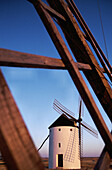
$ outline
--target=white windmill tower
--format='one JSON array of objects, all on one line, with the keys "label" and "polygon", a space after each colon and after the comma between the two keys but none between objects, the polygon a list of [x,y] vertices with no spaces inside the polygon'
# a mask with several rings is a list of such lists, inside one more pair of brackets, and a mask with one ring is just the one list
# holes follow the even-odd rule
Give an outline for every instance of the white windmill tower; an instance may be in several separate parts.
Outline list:
[{"label": "white windmill tower", "polygon": [[[60,103],[56,100],[55,100],[53,104],[53,108],[58,112],[62,114],[61,115],[49,128],[49,168],[52,169],[60,168],[67,169],[79,169],[81,168],[80,155],[81,137],[81,125],[85,128],[92,133],[97,136],[97,132],[89,127],[88,128],[86,123],[86,125],[82,123],[81,114],[81,105],[82,101],[80,101],[79,116],[79,118],[77,119],[72,116],[73,114],[71,111],[66,108]],[[76,124],[78,123],[79,125]]]}]

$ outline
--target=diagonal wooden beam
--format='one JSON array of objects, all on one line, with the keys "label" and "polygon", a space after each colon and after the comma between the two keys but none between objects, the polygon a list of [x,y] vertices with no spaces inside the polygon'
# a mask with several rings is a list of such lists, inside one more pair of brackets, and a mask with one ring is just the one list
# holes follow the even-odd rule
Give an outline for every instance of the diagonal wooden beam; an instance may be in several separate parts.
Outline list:
[{"label": "diagonal wooden beam", "polygon": [[112,157],[111,158],[106,148],[106,146],[105,146],[100,156],[100,157],[97,162],[94,168],[94,170],[108,170],[110,166],[111,159]]},{"label": "diagonal wooden beam", "polygon": [[[86,84],[81,75],[77,66],[74,62],[73,58],[72,57],[60,34],[57,29],[51,17],[47,11],[43,8],[41,4],[41,0],[38,0],[34,5],[36,9],[48,32],[58,51],[67,69],[70,74],[72,79],[78,90],[81,96],[84,101],[91,116],[102,137],[107,147],[109,153],[112,154],[112,137],[102,117],[100,112],[97,107],[93,98]],[[32,1],[33,3],[33,0]]]},{"label": "diagonal wooden beam", "polygon": [[52,0],[47,0],[50,5],[53,9],[55,9],[65,17],[66,21],[58,21],[59,25],[61,28],[73,53],[75,58],[76,58],[77,62],[85,63],[90,65],[92,69],[92,71],[90,72],[84,71],[84,73],[91,86],[99,100],[106,113],[112,122],[112,90],[104,74],[100,71],[100,67],[92,51],[86,41],[84,36],[83,36],[82,32],[79,27],[76,20],[75,19],[67,4],[66,4],[64,0],[56,0],[58,1]]},{"label": "diagonal wooden beam", "polygon": [[[108,60],[101,49],[94,37],[91,32],[83,18],[80,13],[75,4],[73,0],[66,0],[72,12],[75,16],[80,24],[82,28],[86,34],[87,36],[87,40],[90,41],[90,42],[96,53],[99,59],[102,64],[102,65],[109,76],[111,79],[111,77],[110,73],[111,71],[112,74],[112,67],[109,62]],[[109,71],[108,69],[109,68],[110,70],[110,72]],[[105,63],[108,65],[106,66]],[[107,68],[107,66],[108,66],[108,68]]]},{"label": "diagonal wooden beam", "polygon": [[26,127],[22,118],[15,102],[8,87],[1,71],[0,72],[0,151],[1,151],[7,166],[9,170],[44,170],[44,169],[41,158],[40,157],[38,153]]},{"label": "diagonal wooden beam", "polygon": [[[65,18],[59,13],[55,10],[53,9],[49,6],[43,2],[41,2],[41,4],[43,7],[45,9],[54,17],[65,21]],[[34,4],[35,5],[36,4],[36,0],[32,1],[33,0],[27,0],[30,2]]]},{"label": "diagonal wooden beam", "polygon": [[[107,150],[106,145],[103,149],[103,150],[94,168],[94,170],[105,170],[109,169],[112,157],[112,155],[109,154]],[[111,133],[112,135],[112,130]]]},{"label": "diagonal wooden beam", "polygon": [[65,19],[62,15],[52,8],[44,3],[45,2],[41,2],[41,5],[54,17],[62,20],[65,21]]}]

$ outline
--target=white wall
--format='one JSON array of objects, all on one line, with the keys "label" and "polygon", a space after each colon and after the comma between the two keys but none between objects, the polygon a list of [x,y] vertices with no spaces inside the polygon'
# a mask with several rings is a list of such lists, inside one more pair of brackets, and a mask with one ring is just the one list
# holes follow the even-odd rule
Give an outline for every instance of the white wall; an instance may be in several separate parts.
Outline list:
[{"label": "white wall", "polygon": [[[63,168],[67,169],[80,169],[80,163],[79,146],[78,129],[79,128],[67,126],[61,126],[59,127],[55,127],[51,128],[49,134],[50,132],[49,145],[49,168],[56,169],[54,168],[58,167],[58,154],[63,154]],[[59,142],[61,145],[61,147],[59,147]],[[72,131],[70,130],[71,128],[72,130]],[[60,131],[58,130],[61,129]]]}]

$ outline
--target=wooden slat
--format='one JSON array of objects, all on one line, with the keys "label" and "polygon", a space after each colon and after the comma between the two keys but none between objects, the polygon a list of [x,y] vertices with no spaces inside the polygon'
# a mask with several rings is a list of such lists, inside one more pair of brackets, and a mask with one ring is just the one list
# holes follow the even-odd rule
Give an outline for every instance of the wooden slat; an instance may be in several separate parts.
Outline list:
[{"label": "wooden slat", "polygon": [[[76,64],[75,64],[73,59],[69,52],[67,47],[64,42],[55,25],[51,17],[50,16],[42,6],[40,0],[38,0],[35,7],[49,34],[57,49],[64,63],[70,74],[72,79],[76,86],[89,111],[89,112],[101,135],[105,143],[110,154],[112,154],[112,137],[101,115],[89,90],[78,69]],[[32,1],[33,3],[33,0]]]},{"label": "wooden slat", "polygon": [[[61,59],[59,59],[48,57],[42,56],[31,54],[21,52],[5,49],[0,49],[0,66],[4,66],[19,67],[37,68],[54,69],[63,69],[63,70],[67,68],[65,66]],[[79,63],[75,63],[79,69],[80,70],[92,70],[92,68],[87,64]]]},{"label": "wooden slat", "polygon": [[61,60],[62,59],[59,59],[48,57],[37,55],[31,54],[20,52],[10,50],[6,49],[0,49],[0,65],[3,66],[21,67],[38,68],[55,69],[65,69],[65,66]]},{"label": "wooden slat", "polygon": [[91,72],[85,72],[84,70],[84,73],[94,91],[99,100],[102,105],[102,106],[112,122],[112,90],[108,82],[105,77],[100,70],[100,67],[85,39],[73,15],[64,0],[56,0],[58,1],[52,0],[47,0],[52,8],[56,10],[64,16],[66,20],[66,22],[60,21],[60,20],[58,21],[61,28],[64,33],[64,34],[73,53],[78,63],[79,62],[88,64],[91,66],[92,70]]},{"label": "wooden slat", "polygon": [[3,76],[1,70],[0,73],[0,151],[1,151],[4,158],[7,166],[9,170],[43,170],[44,168],[40,157],[34,145],[26,127],[18,109],[16,103],[15,103],[10,91]]}]

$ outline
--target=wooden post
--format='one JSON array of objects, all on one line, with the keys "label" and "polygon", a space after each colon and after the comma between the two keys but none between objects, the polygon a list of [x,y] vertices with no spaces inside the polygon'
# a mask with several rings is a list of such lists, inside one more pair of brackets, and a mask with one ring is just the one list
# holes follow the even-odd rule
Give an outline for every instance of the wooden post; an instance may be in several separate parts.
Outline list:
[{"label": "wooden post", "polygon": [[[112,159],[112,155],[109,154],[107,150],[106,145],[103,149],[103,150],[94,168],[94,170],[105,170],[109,169],[111,160]],[[112,130],[111,133],[112,135]]]},{"label": "wooden post", "polygon": [[40,157],[34,145],[26,127],[18,109],[14,100],[8,87],[1,71],[0,72],[0,151],[1,151],[5,161],[8,168],[8,170],[44,170],[44,168]]},{"label": "wooden post", "polygon": [[111,158],[108,152],[107,153],[107,149],[105,146],[104,148],[100,156],[100,157],[97,162],[94,168],[94,170],[108,170],[110,166]]}]

